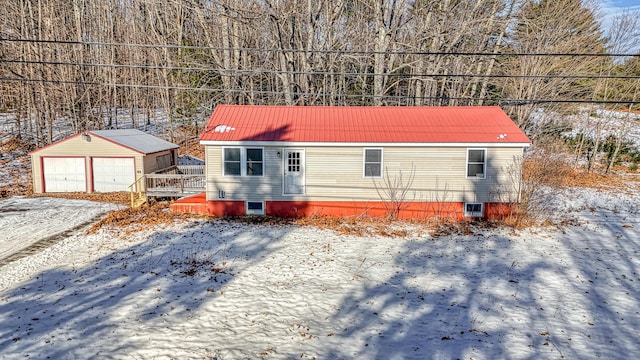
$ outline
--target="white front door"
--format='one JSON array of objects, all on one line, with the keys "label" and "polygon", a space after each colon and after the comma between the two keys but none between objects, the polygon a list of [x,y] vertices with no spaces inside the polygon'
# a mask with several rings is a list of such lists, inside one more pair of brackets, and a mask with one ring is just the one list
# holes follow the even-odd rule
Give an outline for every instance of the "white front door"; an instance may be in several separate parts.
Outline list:
[{"label": "white front door", "polygon": [[99,192],[110,192],[129,191],[128,187],[135,182],[135,175],[134,158],[92,158],[92,164],[94,191]]},{"label": "white front door", "polygon": [[286,195],[305,194],[305,161],[304,150],[298,149],[284,149],[284,186],[283,193]]},{"label": "white front door", "polygon": [[65,158],[49,158],[47,157],[43,159],[44,186],[45,192],[86,192],[86,182],[85,161],[85,157]]}]

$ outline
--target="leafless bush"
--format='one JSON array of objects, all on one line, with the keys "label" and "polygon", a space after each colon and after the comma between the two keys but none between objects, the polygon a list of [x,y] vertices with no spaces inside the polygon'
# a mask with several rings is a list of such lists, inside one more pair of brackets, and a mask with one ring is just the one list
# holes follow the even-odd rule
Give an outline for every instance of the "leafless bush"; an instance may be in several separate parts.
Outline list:
[{"label": "leafless bush", "polygon": [[540,221],[548,211],[549,199],[563,187],[570,182],[571,177],[574,172],[562,156],[538,149],[531,152],[525,157],[514,157],[505,170],[509,177],[507,188],[501,195],[501,200],[515,205],[507,221],[518,228]]},{"label": "leafless bush", "polygon": [[[388,168],[385,168],[385,175],[380,184],[374,180],[373,183],[377,193],[381,200],[390,219],[397,219],[402,210],[407,208],[409,202],[415,200],[416,192],[411,190],[415,176],[415,166],[412,166],[408,177],[404,177],[402,170],[399,170],[397,175],[393,176],[389,174]],[[410,195],[413,198],[409,199]]]},{"label": "leafless bush", "polygon": [[449,184],[445,183],[441,188],[438,177],[436,177],[435,185],[434,189],[429,192],[428,200],[424,202],[425,206],[423,212],[424,220],[440,222],[447,222],[453,220],[457,220],[458,216],[458,209],[453,203],[453,196],[449,188]]}]

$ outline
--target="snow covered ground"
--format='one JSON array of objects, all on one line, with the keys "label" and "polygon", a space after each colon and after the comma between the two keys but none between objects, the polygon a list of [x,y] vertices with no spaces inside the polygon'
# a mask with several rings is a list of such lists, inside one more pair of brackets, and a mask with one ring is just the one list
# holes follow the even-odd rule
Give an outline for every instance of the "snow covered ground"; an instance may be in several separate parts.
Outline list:
[{"label": "snow covered ground", "polygon": [[69,201],[65,199],[45,198],[32,198],[15,197],[0,201],[0,243],[0,261],[12,254],[40,241],[52,240],[58,237],[65,237],[86,225],[94,223],[100,216],[119,207],[113,204],[97,203],[86,201]]},{"label": "snow covered ground", "polygon": [[[455,235],[432,238],[425,231],[406,238],[356,237],[313,228],[290,225],[250,225],[216,220],[194,219],[137,232],[113,228],[90,235],[75,234],[43,251],[0,268],[0,359],[46,358],[57,359],[85,358],[304,359],[485,359],[510,358],[581,359],[588,358],[621,359],[640,358],[640,196],[637,190],[625,194],[575,188],[556,200],[556,209],[567,225],[515,231],[508,229],[477,229],[472,236]],[[37,218],[32,228],[55,229],[82,208],[88,213],[102,211],[104,204],[66,200],[67,206],[53,205],[50,199],[12,198],[12,207],[26,201],[32,215],[54,206],[58,211]],[[2,224],[2,237],[26,235],[26,230]]]},{"label": "snow covered ground", "polygon": [[571,129],[562,134],[571,138],[576,138],[579,134],[583,134],[586,138],[594,140],[598,136],[602,142],[610,136],[615,138],[620,137],[631,145],[634,151],[640,149],[640,113],[636,112],[620,111],[614,111],[603,109],[594,109],[586,107],[579,107],[574,109],[577,113],[568,115],[564,115],[554,112],[546,111],[542,108],[535,109],[531,117],[532,121],[542,128],[554,124],[553,128],[561,124],[568,125]]}]

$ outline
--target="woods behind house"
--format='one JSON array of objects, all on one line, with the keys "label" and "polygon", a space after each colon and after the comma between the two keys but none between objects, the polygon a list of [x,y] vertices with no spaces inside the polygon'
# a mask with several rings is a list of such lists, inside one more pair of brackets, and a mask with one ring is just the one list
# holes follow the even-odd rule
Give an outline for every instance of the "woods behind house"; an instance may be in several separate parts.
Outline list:
[{"label": "woods behind house", "polygon": [[638,54],[638,14],[628,13],[614,17],[605,33],[600,11],[587,1],[573,0],[312,0],[176,0],[170,1],[148,0],[49,0],[0,1],[0,111],[15,116],[14,132],[40,145],[53,141],[54,120],[65,119],[75,131],[113,127],[137,127],[151,123],[159,111],[169,119],[170,129],[201,126],[194,121],[209,113],[215,104],[360,105],[500,105],[533,139],[550,128],[539,128],[529,116],[536,106],[558,108],[575,101],[598,101],[617,108],[635,105],[638,100],[640,65],[638,56],[618,56],[622,54]]}]

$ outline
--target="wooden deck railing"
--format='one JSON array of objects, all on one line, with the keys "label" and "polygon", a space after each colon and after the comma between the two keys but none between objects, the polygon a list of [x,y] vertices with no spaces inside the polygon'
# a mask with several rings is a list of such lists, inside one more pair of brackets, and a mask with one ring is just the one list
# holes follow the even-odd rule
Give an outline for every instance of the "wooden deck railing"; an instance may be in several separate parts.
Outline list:
[{"label": "wooden deck railing", "polygon": [[172,174],[193,175],[200,175],[204,176],[204,172],[205,166],[203,165],[180,165],[176,166],[171,166],[171,167],[159,170],[151,174]]},{"label": "wooden deck railing", "polygon": [[179,165],[153,173],[145,175],[145,188],[147,197],[181,197],[200,193],[205,191],[205,184],[204,165]]},{"label": "wooden deck railing", "polygon": [[205,191],[206,180],[204,175],[205,165],[178,165],[141,176],[132,184],[129,187],[131,195],[131,207],[137,207],[145,203],[149,197],[170,197],[177,198],[201,193]]}]

